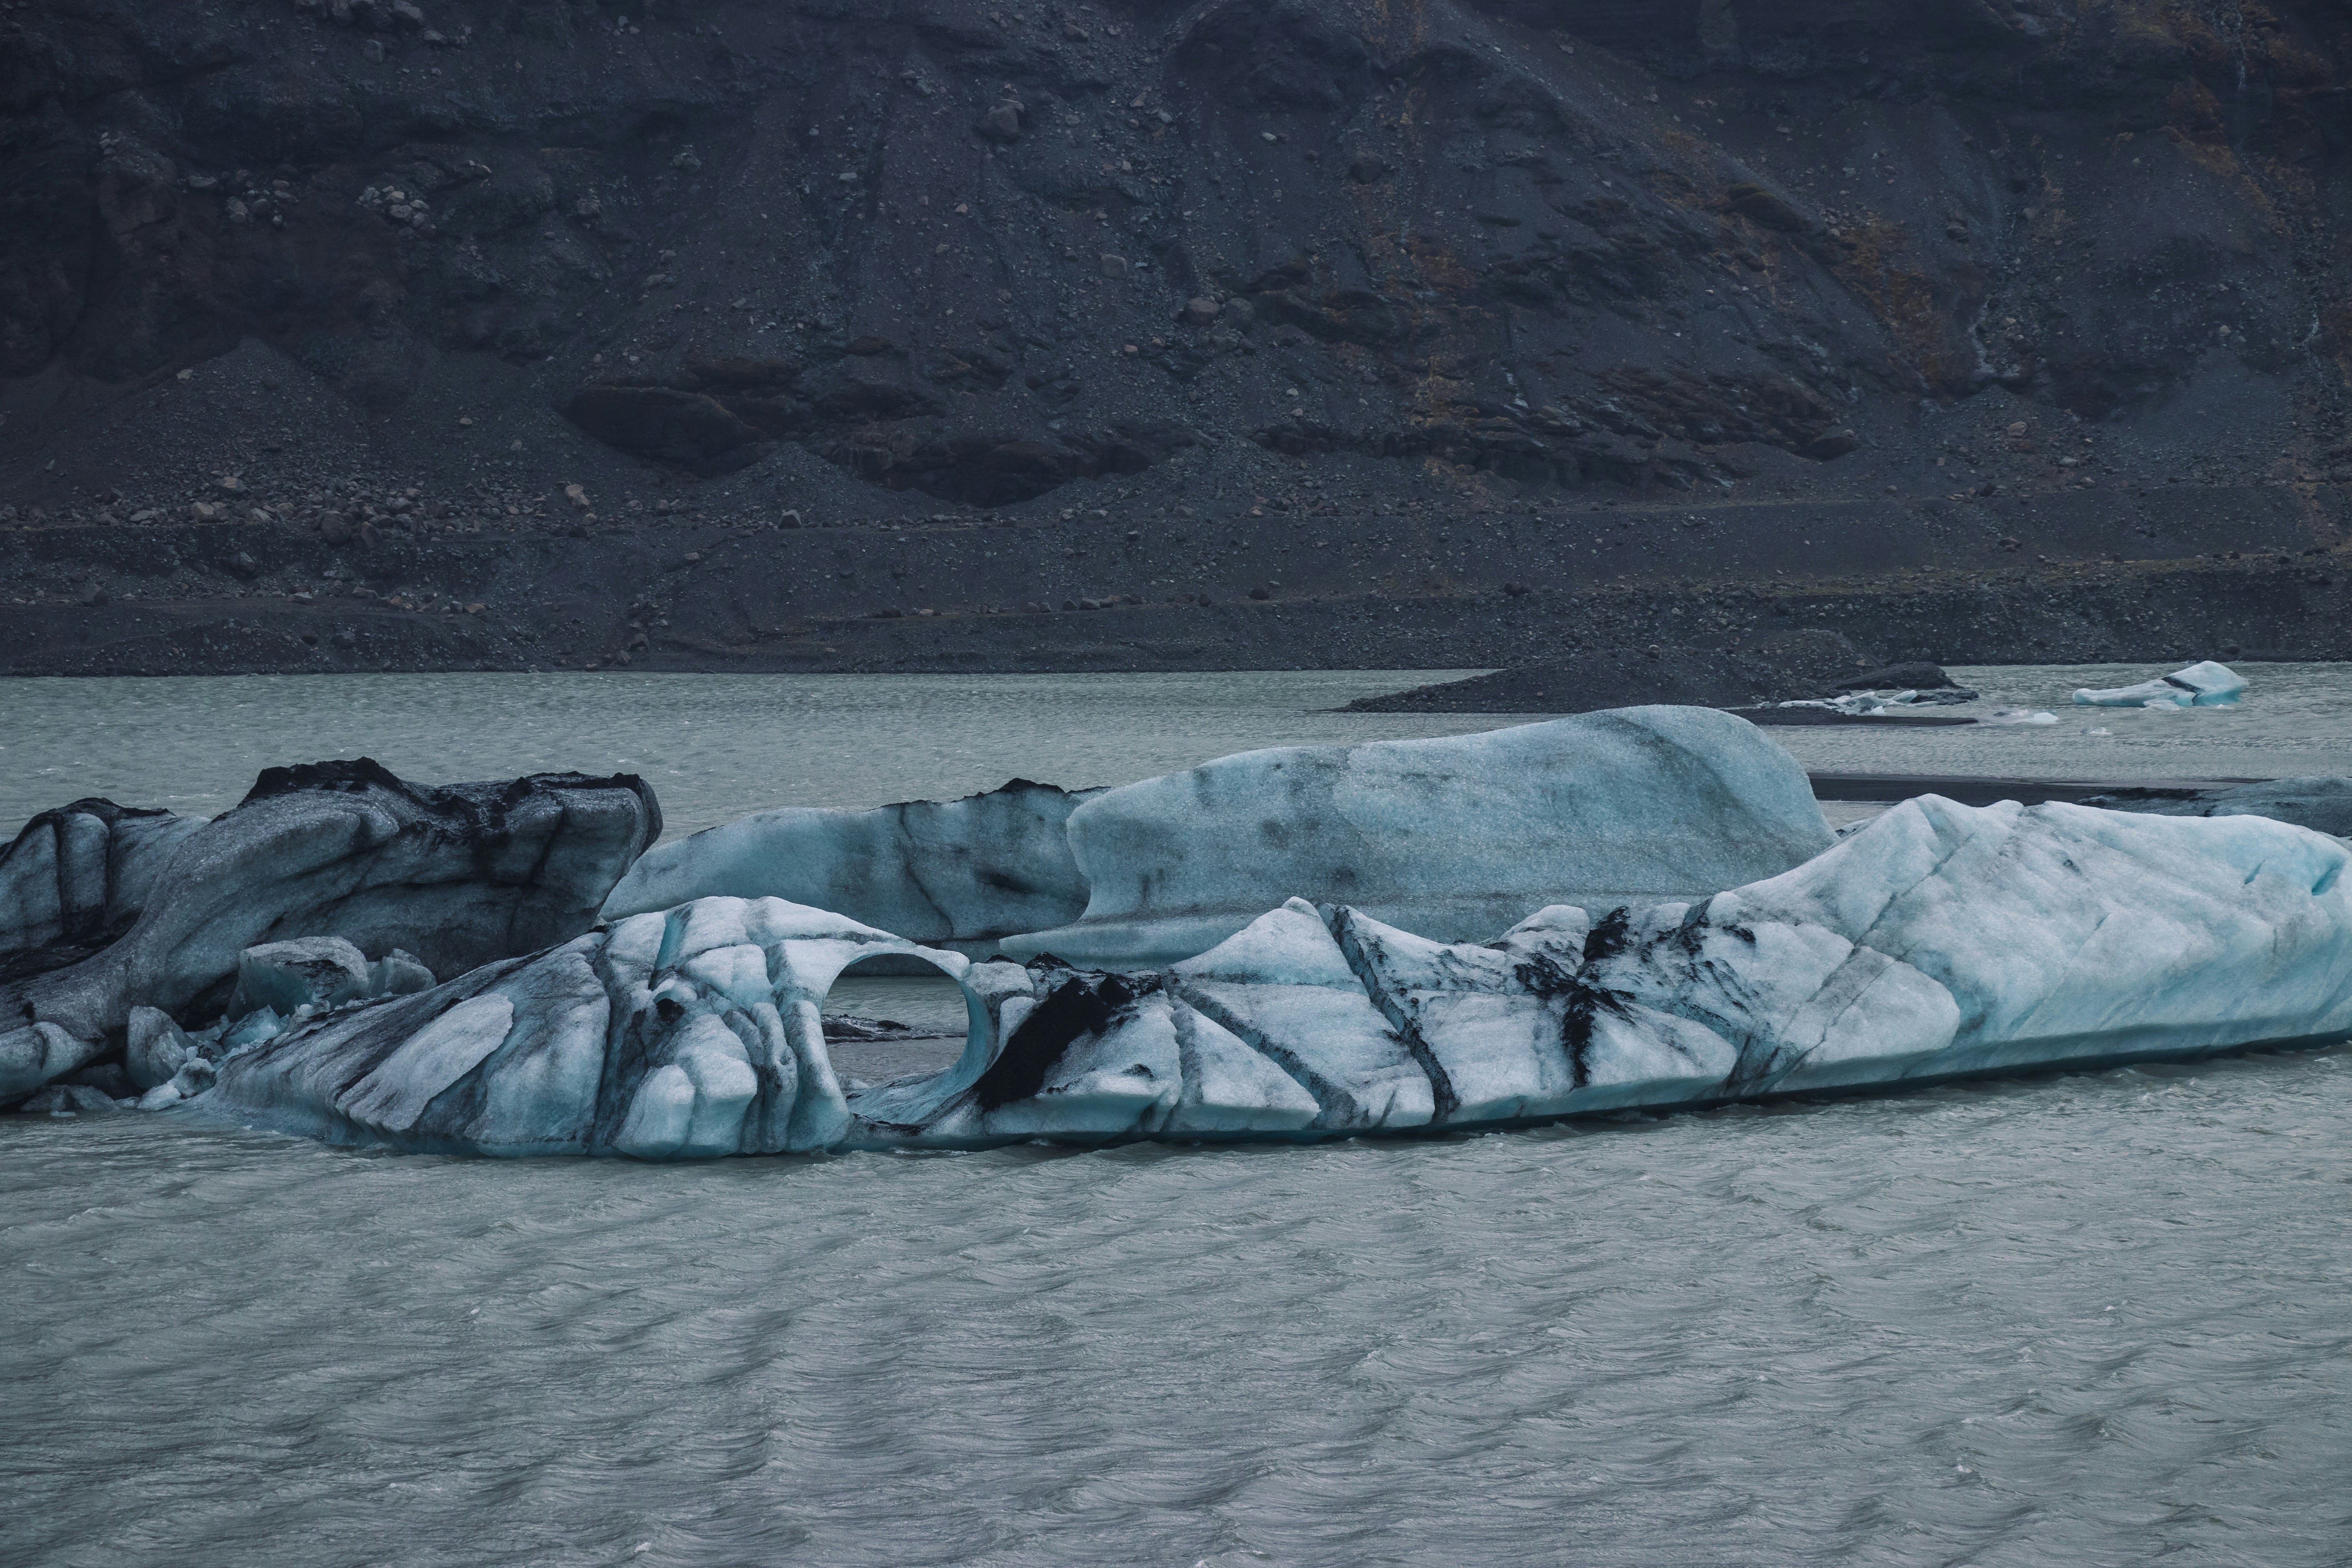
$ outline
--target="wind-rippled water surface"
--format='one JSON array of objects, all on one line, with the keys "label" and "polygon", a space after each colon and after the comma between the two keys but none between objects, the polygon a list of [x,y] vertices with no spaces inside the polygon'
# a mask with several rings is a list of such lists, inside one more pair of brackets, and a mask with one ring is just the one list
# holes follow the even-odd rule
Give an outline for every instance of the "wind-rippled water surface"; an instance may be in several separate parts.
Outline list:
[{"label": "wind-rippled water surface", "polygon": [[0,1265],[7,1270],[4,1557],[40,1564],[755,1564],[1461,1563],[2342,1564],[2352,1547],[2352,1052],[2338,1050],[1461,1139],[1271,1148],[737,1160],[697,1166],[454,1160],[355,1152],[150,1116],[78,1123],[0,1118]]},{"label": "wind-rippled water surface", "polygon": [[[66,1568],[551,1565],[1644,1564],[2344,1565],[2352,1557],[2352,1048],[1476,1136],[1320,1145],[734,1160],[704,1165],[465,1161],[341,1150],[167,1115],[0,1119],[0,1563]],[[861,805],[984,787],[1014,772],[1070,784],[1117,782],[1251,745],[1484,728],[1507,716],[1342,716],[1311,711],[1411,678],[1319,676],[829,678],[436,677],[0,683],[0,818],[99,790],[128,802],[221,810],[263,763],[366,750],[423,779],[637,765],[687,827],[772,803]],[[2245,710],[2155,716],[2063,709],[2054,731],[1778,731],[1811,765],[2074,776],[2347,772],[2343,667],[2259,677]],[[2002,700],[2057,703],[2084,671],[1969,671]],[[846,983],[837,1001],[937,1026],[902,980]]]}]

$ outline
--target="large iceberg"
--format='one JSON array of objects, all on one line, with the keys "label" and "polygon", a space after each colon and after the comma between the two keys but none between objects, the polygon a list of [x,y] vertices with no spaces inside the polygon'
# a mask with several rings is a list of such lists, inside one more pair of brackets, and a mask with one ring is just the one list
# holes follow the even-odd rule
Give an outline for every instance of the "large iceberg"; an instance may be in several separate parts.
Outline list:
[{"label": "large iceberg", "polygon": [[564,773],[434,788],[405,784],[368,759],[266,770],[240,805],[184,836],[149,879],[139,917],[119,939],[81,961],[0,984],[0,1106],[124,1047],[134,1007],[211,1016],[231,1003],[246,950],[290,939],[334,936],[380,956],[405,949],[436,973],[459,973],[498,958],[534,951],[585,930],[623,871],[659,833],[659,811],[649,788],[631,775],[602,779]]},{"label": "large iceberg", "polygon": [[[1347,906],[1289,900],[1198,956],[1144,973],[1083,972],[1050,959],[976,963],[824,912],[771,900],[710,899],[627,919],[531,958],[493,964],[427,993],[304,1021],[226,1058],[203,1106],[325,1136],[418,1149],[696,1157],[734,1152],[978,1146],[1016,1140],[1311,1138],[1532,1120],[1905,1084],[2028,1068],[2089,1068],[2352,1033],[2352,900],[2342,844],[2257,816],[2179,820],[2063,805],[1968,807],[1928,795],[1902,804],[1802,867],[1711,897],[1605,910],[1550,905],[1486,943],[1433,942]],[[850,963],[882,952],[929,962],[962,986],[970,1027],[960,1060],[946,1071],[846,1090],[832,1070],[817,1017],[825,987]]]},{"label": "large iceberg", "polygon": [[604,918],[618,919],[709,896],[769,897],[831,910],[925,943],[980,955],[1015,933],[1075,920],[1087,907],[1087,887],[1064,836],[1071,811],[1093,795],[1016,779],[994,791],[945,803],[914,802],[866,810],[788,808],[759,812],[650,850],[634,865],[605,902]]},{"label": "large iceberg", "polygon": [[1793,868],[1832,842],[1806,774],[1790,755],[1743,720],[1707,709],[1655,706],[1617,710],[1457,737],[1251,752],[1103,793],[1070,814],[1066,836],[1089,896],[1078,920],[1006,940],[1003,951],[1018,958],[1047,954],[1090,968],[1150,968],[1202,952],[1291,895],[1345,904],[1423,935],[1454,941],[1493,931],[1538,902],[1562,900],[1600,907],[1709,894]]}]

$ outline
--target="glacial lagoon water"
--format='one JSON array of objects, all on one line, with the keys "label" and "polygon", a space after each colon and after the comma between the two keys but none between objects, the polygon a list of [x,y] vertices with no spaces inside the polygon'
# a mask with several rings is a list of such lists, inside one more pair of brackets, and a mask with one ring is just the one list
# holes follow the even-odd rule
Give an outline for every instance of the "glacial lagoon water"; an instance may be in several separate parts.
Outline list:
[{"label": "glacial lagoon water", "polygon": [[[1435,1563],[2340,1564],[2352,1560],[2352,1048],[1478,1136],[1256,1149],[1016,1150],[685,1165],[449,1160],[341,1150],[176,1117],[0,1118],[1,1564],[1278,1564]],[[770,803],[861,805],[986,787],[1015,773],[1070,784],[1120,782],[1249,745],[1457,731],[1508,718],[1318,713],[1396,678],[1328,672],[1276,676],[776,678],[479,676],[0,683],[0,826],[79,795],[222,810],[264,763],[365,751],[421,779],[630,766],[656,781],[677,832]],[[2068,710],[2065,691],[2152,674],[2143,667],[1965,671],[1994,704],[2031,701],[2063,720],[2040,731],[1794,731],[1776,734],[1813,767],[2078,776],[2247,776],[2352,770],[2352,669],[2258,666],[2243,709],[2162,715]]]}]

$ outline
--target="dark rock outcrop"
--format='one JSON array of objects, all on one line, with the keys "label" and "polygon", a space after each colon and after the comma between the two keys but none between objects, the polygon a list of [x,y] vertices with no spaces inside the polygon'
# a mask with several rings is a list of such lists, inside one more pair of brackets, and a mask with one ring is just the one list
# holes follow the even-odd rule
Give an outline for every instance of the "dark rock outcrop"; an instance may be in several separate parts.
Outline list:
[{"label": "dark rock outcrop", "polygon": [[2314,776],[2262,781],[2217,792],[2159,787],[2122,789],[2082,799],[2079,804],[2105,809],[2167,816],[2206,817],[2252,815],[2285,822],[2341,837],[2352,837],[2352,777]]},{"label": "dark rock outcrop", "polygon": [[1906,689],[1923,691],[1958,689],[1958,685],[1940,666],[1928,661],[1908,661],[1867,670],[1835,682],[1833,689],[1848,691],[1881,691]]},{"label": "dark rock outcrop", "polygon": [[[617,8],[569,0],[415,0],[420,26],[354,0],[207,5],[47,0],[0,12],[0,529],[24,531],[0,556],[0,663],[21,671],[599,666],[1174,668],[1223,657],[1456,668],[1524,662],[1552,642],[1703,645],[1714,626],[1580,630],[1596,593],[1696,575],[1773,588],[1872,573],[1888,591],[1827,624],[1893,657],[2145,658],[2188,645],[2334,652],[2352,505],[2352,15],[2333,0],[2241,6],[2168,0],[1685,0],[1667,5],[1528,0],[1205,0],[1018,8],[965,0],[727,0]],[[973,527],[983,509],[1019,528],[962,552],[870,549],[854,527],[751,563],[649,620],[626,598],[653,563],[767,522]],[[2142,562],[2272,580],[2221,605],[2154,584],[2052,595],[2020,574]],[[1155,613],[1063,641],[992,613],[1109,595],[1219,611],[1213,633]],[[1297,610],[1227,618],[1253,585],[1294,606],[1309,583],[1325,621],[1308,655]],[[1524,617],[1462,601],[1508,583],[1538,593]],[[483,616],[425,618],[415,589],[451,594]],[[289,600],[365,581],[362,605]]]},{"label": "dark rock outcrop", "polygon": [[564,405],[566,416],[595,438],[633,454],[675,464],[698,474],[715,475],[749,465],[766,449],[762,431],[709,396],[699,393],[662,386],[593,385],[582,388]]},{"label": "dark rock outcrop", "polygon": [[366,952],[408,949],[437,973],[454,973],[564,940],[590,927],[606,893],[661,830],[652,790],[630,774],[600,779],[565,773],[436,787],[407,784],[371,760],[267,769],[243,803],[190,835],[152,878],[142,913],[121,938],[82,962],[0,986],[0,1103],[7,1103],[121,1047],[133,1008],[146,1005],[185,1019],[215,1015],[229,1002],[245,949],[299,937],[341,936]]},{"label": "dark rock outcrop", "polygon": [[[2189,404],[2236,422],[2296,401],[2336,408],[2352,327],[2337,247],[2352,33],[2328,0],[2284,0],[2256,14],[2149,0],[1564,5],[1544,0],[1446,0],[1401,12],[1369,0],[1112,1],[1091,11],[732,0],[622,15],[558,0],[436,0],[398,26],[356,0],[221,7],[52,0],[5,23],[8,216],[0,248],[0,374],[123,390],[260,337],[371,414],[408,408],[470,364],[626,451],[706,473],[800,442],[870,481],[943,470],[844,458],[975,433],[1060,448],[1062,407],[1082,393],[1095,429],[1194,417],[1286,455],[1346,451],[1397,458],[1401,484],[1430,457],[1541,485],[1705,486],[1752,474],[1758,447],[1822,467],[1906,437],[1920,410],[2001,387],[2086,420]],[[928,492],[1002,506],[1117,467],[1064,461],[1016,486],[933,481]],[[693,364],[782,363],[805,384],[729,390],[693,382]]]}]

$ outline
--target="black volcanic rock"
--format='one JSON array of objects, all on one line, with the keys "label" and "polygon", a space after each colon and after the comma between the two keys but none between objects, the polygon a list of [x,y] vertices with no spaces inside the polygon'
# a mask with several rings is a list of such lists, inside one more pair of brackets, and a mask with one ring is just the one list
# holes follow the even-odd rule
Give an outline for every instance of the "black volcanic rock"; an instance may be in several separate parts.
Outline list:
[{"label": "black volcanic rock", "polygon": [[764,449],[762,430],[709,395],[667,387],[591,385],[575,392],[563,408],[567,417],[594,437],[631,453],[674,463],[705,476],[731,470],[754,462]]},{"label": "black volcanic rock", "polygon": [[[953,405],[882,381],[817,395],[826,419],[903,426],[919,447],[966,423],[1050,442],[1051,405],[1028,377],[1080,364],[1097,426],[1169,418],[1202,394],[1213,424],[1277,448],[1435,458],[1548,485],[1738,478],[1712,447],[1759,440],[1824,463],[1896,437],[1923,397],[1965,400],[1995,382],[2089,417],[2153,407],[2233,363],[2281,395],[2311,321],[2337,342],[2342,258],[2296,237],[2339,199],[2348,23],[2340,7],[2307,0],[2223,41],[2194,9],[2153,7],[2130,26],[2068,2],[2066,23],[1967,0],[1811,6],[1585,6],[1454,0],[1396,17],[1370,0],[1225,1],[1184,10],[1117,0],[1077,22],[952,0],[916,7],[731,0],[621,17],[548,0],[438,0],[424,29],[362,26],[352,6],[288,3],[227,11],[111,0],[58,0],[11,17],[12,221],[0,246],[0,373],[130,385],[261,336],[374,412],[397,408],[474,356],[516,367],[603,440],[693,468],[752,448],[756,438],[698,404],[587,395],[599,354],[671,376],[690,361],[816,361],[880,341],[908,360],[984,365]],[[1290,344],[1169,326],[1193,298],[1242,301]],[[838,436],[814,447],[867,479],[886,479]],[[2249,159],[2311,172],[2253,190]]]},{"label": "black volcanic rock", "polygon": [[2352,837],[2352,779],[2330,776],[2311,776],[2272,780],[2201,792],[2160,788],[2127,788],[2080,799],[2081,805],[2112,810],[2182,816],[2256,816],[2286,822],[2340,837]]},{"label": "black volcanic rock", "polygon": [[1939,665],[1925,661],[1910,661],[1866,670],[1834,682],[1832,689],[1849,691],[1882,691],[1906,689],[1924,690],[1958,689],[1958,685]]}]

